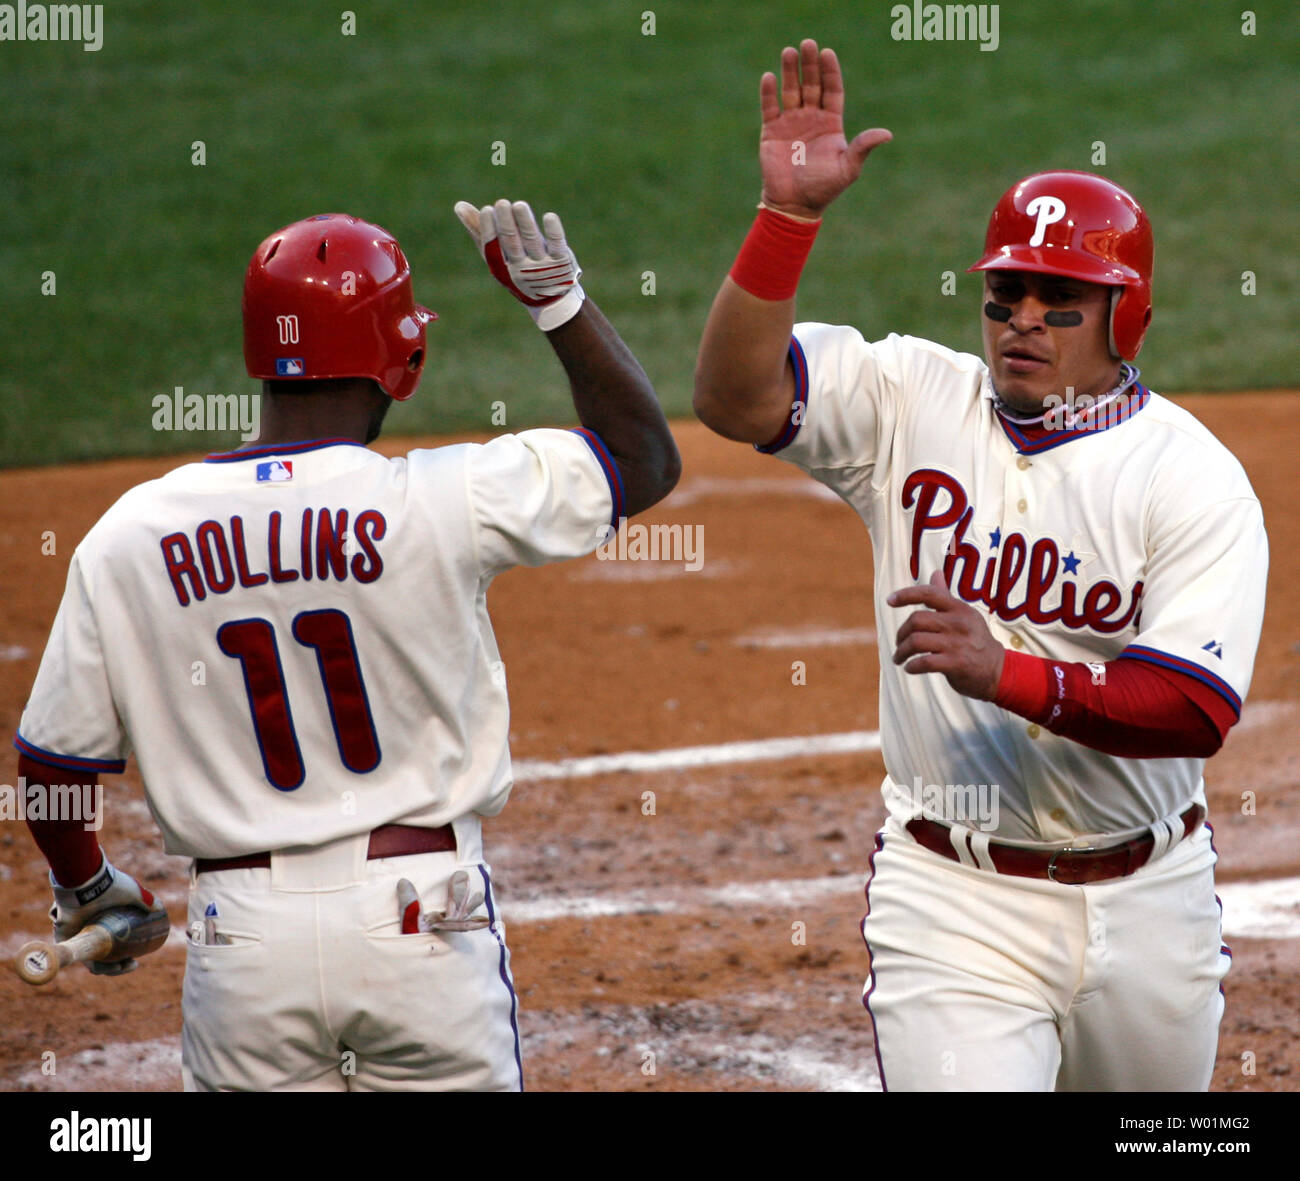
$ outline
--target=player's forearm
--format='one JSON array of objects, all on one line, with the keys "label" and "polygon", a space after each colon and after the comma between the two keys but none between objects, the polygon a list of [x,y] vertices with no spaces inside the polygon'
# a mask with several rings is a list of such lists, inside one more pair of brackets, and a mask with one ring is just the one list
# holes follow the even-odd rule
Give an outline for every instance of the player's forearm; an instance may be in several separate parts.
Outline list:
[{"label": "player's forearm", "polygon": [[600,436],[618,465],[623,478],[627,516],[632,516],[652,506],[671,492],[680,475],[680,455],[649,378],[622,339],[589,297],[578,314],[561,326],[546,334],[569,378],[574,405],[582,425]]},{"label": "player's forearm", "polygon": [[797,49],[787,46],[781,55],[781,78],[767,72],[760,82],[762,201],[749,233],[714,303],[703,336],[696,369],[694,405],[697,416],[715,432],[732,439],[763,445],[774,441],[791,416],[796,388],[793,367],[787,363],[798,279],[820,229],[822,213],[857,177],[870,150],[892,138],[886,129],[874,128],[846,141],[843,127],[844,85],[836,54],[806,38]]},{"label": "player's forearm", "polygon": [[[25,783],[29,805],[24,814],[33,839],[44,856],[58,882],[68,884],[83,883],[96,872],[101,864],[102,854],[96,835],[96,826],[102,817],[62,817],[52,815],[50,784],[63,785],[76,778],[72,773],[36,761],[25,755],[19,755],[18,775]],[[78,800],[91,798],[90,785],[75,783]],[[46,806],[38,809],[30,804],[41,797],[47,801]]]},{"label": "player's forearm", "polygon": [[713,431],[735,441],[766,444],[778,433],[789,414],[794,392],[794,377],[787,360],[795,312],[795,299],[775,300],[762,299],[745,290],[729,276],[725,278],[710,311],[701,342],[695,373],[693,407],[699,419]]}]

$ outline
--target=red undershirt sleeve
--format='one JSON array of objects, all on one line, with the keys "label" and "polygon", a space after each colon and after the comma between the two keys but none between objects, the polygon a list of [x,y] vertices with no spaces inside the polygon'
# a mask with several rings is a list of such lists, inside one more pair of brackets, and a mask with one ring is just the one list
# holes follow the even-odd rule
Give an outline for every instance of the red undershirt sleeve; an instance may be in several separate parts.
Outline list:
[{"label": "red undershirt sleeve", "polygon": [[1043,726],[1055,734],[1112,755],[1139,758],[1207,758],[1218,750],[1236,717],[1225,699],[1192,677],[1125,657],[1105,664],[1067,663],[1008,650],[994,703]]},{"label": "red undershirt sleeve", "polygon": [[[95,830],[88,828],[85,819],[65,819],[33,818],[29,807],[26,812],[26,822],[34,840],[49,864],[56,880],[63,885],[72,886],[87,882],[101,867],[102,855]],[[25,778],[28,792],[34,784],[46,788],[51,784],[80,783],[80,773],[42,763],[20,753],[18,767],[19,779]],[[93,774],[87,782],[95,782]]]}]

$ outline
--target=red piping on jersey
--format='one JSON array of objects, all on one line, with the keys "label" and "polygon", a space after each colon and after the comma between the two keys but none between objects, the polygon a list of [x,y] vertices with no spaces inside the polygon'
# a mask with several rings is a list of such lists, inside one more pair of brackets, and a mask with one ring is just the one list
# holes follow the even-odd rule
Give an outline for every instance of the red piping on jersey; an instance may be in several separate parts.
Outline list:
[{"label": "red piping on jersey", "polygon": [[597,433],[587,428],[572,428],[573,432],[583,438],[594,453],[609,484],[613,506],[611,523],[614,530],[618,530],[625,515],[625,495],[621,472],[603,440]]},{"label": "red piping on jersey", "polygon": [[43,749],[23,738],[21,734],[17,734],[13,740],[13,744],[20,752],[39,762],[62,770],[81,771],[101,771],[116,774],[122,773],[125,769],[125,760],[87,758],[60,754]]},{"label": "red piping on jersey", "polygon": [[1242,703],[1240,698],[1226,681],[1194,662],[1146,646],[1130,645],[1121,653],[1122,657],[1146,662],[1163,669],[1192,678],[1208,686],[1221,696],[1231,707],[1235,717],[1239,717]]},{"label": "red piping on jersey", "polygon": [[1130,390],[1100,408],[1099,412],[1091,412],[1081,415],[1075,425],[1067,425],[1063,422],[1048,424],[1056,411],[1048,411],[1041,423],[1016,424],[997,412],[998,421],[1015,448],[1020,454],[1040,454],[1081,437],[1098,434],[1122,423],[1141,411],[1149,403],[1150,391],[1135,381]]}]

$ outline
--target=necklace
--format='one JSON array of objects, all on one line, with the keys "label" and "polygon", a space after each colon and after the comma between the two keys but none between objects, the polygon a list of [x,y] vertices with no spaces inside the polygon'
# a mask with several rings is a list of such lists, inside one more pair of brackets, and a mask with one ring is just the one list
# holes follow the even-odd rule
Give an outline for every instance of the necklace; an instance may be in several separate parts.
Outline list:
[{"label": "necklace", "polygon": [[[1116,399],[1138,381],[1140,370],[1135,366],[1122,361],[1119,384],[1096,400],[1081,413],[1095,413]],[[993,398],[997,412],[1010,422],[1023,426],[1041,424],[1048,414],[1059,413],[1057,408],[1043,411],[1035,415],[1024,415],[1008,407],[994,389]],[[1070,418],[1074,417],[1072,411],[1066,410]]]}]

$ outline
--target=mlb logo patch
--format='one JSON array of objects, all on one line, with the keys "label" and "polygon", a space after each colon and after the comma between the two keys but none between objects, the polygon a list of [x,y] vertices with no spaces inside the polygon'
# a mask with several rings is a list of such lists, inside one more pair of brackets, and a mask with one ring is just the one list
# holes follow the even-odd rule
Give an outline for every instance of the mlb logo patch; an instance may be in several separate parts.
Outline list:
[{"label": "mlb logo patch", "polygon": [[292,461],[273,460],[268,462],[258,463],[256,467],[256,483],[290,481],[293,477]]},{"label": "mlb logo patch", "polygon": [[276,358],[276,372],[279,377],[301,376],[304,372],[304,358]]}]

